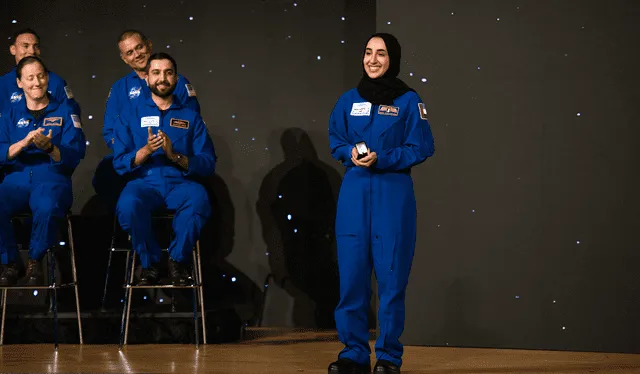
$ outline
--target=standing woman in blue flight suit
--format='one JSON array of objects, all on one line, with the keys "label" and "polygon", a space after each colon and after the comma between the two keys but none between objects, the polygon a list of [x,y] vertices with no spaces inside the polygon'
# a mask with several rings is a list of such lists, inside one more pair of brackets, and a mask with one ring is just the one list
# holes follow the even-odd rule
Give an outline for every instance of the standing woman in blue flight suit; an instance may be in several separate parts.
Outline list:
[{"label": "standing woman in blue flight suit", "polygon": [[369,40],[363,54],[363,76],[357,88],[351,89],[340,97],[330,117],[329,133],[332,156],[347,167],[338,199],[336,230],[340,284],[340,301],[335,312],[336,324],[340,340],[345,346],[336,361],[329,365],[328,373],[369,373],[371,369],[368,325],[368,312],[371,294],[371,270],[375,270],[378,285],[379,305],[378,318],[380,329],[375,348],[377,360],[373,373],[401,373],[403,347],[399,340],[404,328],[405,310],[405,293],[415,248],[417,211],[410,168],[421,163],[434,153],[434,145],[425,106],[417,93],[398,78],[401,58],[401,48],[396,38],[389,33],[374,34]]},{"label": "standing woman in blue flight suit", "polygon": [[38,57],[30,56],[20,60],[16,70],[17,86],[24,91],[25,100],[21,106],[14,106],[2,113],[0,120],[0,166],[4,166],[8,173],[0,186],[0,258],[2,265],[0,285],[7,286],[15,284],[18,278],[17,249],[11,219],[15,214],[31,210],[33,217],[28,266],[24,277],[19,284],[30,286],[44,284],[41,260],[46,252],[56,241],[57,221],[65,216],[73,201],[71,175],[85,154],[86,144],[77,110],[67,102],[58,102],[47,92],[49,77],[47,69]]}]

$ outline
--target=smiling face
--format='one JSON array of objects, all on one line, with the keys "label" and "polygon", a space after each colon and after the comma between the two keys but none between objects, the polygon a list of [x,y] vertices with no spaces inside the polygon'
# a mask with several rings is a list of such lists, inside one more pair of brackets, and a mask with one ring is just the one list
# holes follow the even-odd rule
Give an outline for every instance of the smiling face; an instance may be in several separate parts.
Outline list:
[{"label": "smiling face", "polygon": [[40,56],[40,47],[38,38],[34,34],[28,33],[24,33],[16,37],[14,44],[10,46],[10,53],[14,56],[16,64],[25,57],[32,56]]},{"label": "smiling face", "polygon": [[175,71],[175,68],[170,60],[166,59],[155,59],[150,61],[147,78],[148,85],[153,94],[161,98],[166,98],[171,96],[176,87],[177,81],[177,75]]},{"label": "smiling face", "polygon": [[48,74],[42,65],[37,60],[26,64],[22,67],[20,72],[17,72],[18,77],[17,82],[18,87],[24,91],[26,97],[32,101],[39,101],[46,97],[48,85]]},{"label": "smiling face", "polygon": [[152,50],[152,46],[150,41],[145,42],[139,34],[133,34],[118,43],[120,51],[120,55],[123,61],[133,69],[136,71],[144,72]]},{"label": "smiling face", "polygon": [[366,74],[372,79],[379,78],[383,76],[389,69],[390,61],[384,40],[379,37],[375,37],[370,39],[366,47],[363,59],[363,63]]}]

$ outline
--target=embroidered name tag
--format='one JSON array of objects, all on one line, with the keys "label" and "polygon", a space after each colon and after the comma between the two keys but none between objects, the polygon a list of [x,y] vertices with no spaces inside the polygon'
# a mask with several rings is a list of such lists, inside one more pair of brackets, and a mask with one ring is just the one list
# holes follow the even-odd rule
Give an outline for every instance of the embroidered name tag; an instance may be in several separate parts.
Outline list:
[{"label": "embroidered name tag", "polygon": [[427,111],[426,107],[424,103],[418,103],[420,118],[423,120],[427,120]]},{"label": "embroidered name tag", "polygon": [[177,119],[172,118],[170,122],[170,126],[173,127],[184,129],[188,129],[189,127],[189,121],[185,120]]},{"label": "embroidered name tag", "polygon": [[399,107],[384,105],[380,105],[378,110],[378,114],[380,115],[397,116],[399,115]]},{"label": "embroidered name tag", "polygon": [[62,117],[50,117],[44,119],[43,126],[58,126],[58,127],[62,126]]},{"label": "embroidered name tag", "polygon": [[160,121],[159,116],[147,116],[141,118],[141,127],[159,127],[160,123]]},{"label": "embroidered name tag", "polygon": [[364,102],[360,103],[353,103],[350,115],[353,116],[369,116],[371,111],[372,104],[369,102]]}]

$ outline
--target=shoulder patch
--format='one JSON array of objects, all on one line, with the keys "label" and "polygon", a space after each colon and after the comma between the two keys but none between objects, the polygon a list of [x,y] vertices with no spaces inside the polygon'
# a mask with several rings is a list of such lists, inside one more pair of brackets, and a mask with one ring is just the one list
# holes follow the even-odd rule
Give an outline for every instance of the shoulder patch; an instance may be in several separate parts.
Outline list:
[{"label": "shoulder patch", "polygon": [[189,97],[195,97],[196,95],[196,91],[192,84],[185,84],[186,89]]},{"label": "shoulder patch", "polygon": [[44,119],[43,126],[56,126],[61,127],[62,125],[62,117],[48,117]]},{"label": "shoulder patch", "polygon": [[418,103],[418,106],[420,117],[423,120],[427,120],[427,111],[426,107],[424,103]]},{"label": "shoulder patch", "polygon": [[69,86],[65,86],[64,89],[65,92],[68,99],[73,99],[73,94],[71,88]]},{"label": "shoulder patch", "polygon": [[172,118],[170,122],[170,126],[172,127],[184,129],[188,129],[190,124],[189,121],[185,120]]},{"label": "shoulder patch", "polygon": [[71,114],[71,118],[73,122],[74,127],[80,129],[82,129],[82,124],[79,116],[75,114]]}]

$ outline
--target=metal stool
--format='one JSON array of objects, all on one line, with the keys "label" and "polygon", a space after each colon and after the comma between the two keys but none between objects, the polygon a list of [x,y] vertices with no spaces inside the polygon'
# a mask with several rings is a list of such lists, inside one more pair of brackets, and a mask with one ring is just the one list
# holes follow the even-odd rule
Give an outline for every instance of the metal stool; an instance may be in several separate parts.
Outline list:
[{"label": "metal stool", "polygon": [[[121,252],[123,251],[127,253],[126,260],[124,288],[125,288],[124,304],[121,323],[120,344],[120,349],[127,344],[132,294],[134,289],[193,289],[193,316],[195,327],[195,343],[198,348],[200,344],[199,330],[197,314],[199,305],[200,310],[203,334],[203,343],[207,345],[207,334],[202,281],[201,276],[201,268],[200,241],[198,240],[192,253],[193,261],[193,285],[183,286],[163,285],[141,286],[133,285],[136,257],[135,251],[130,248],[115,248],[116,231],[118,227],[117,216],[114,220],[114,228],[106,275],[103,299],[103,307],[106,299],[107,286],[113,252]],[[173,220],[174,216],[173,212],[165,212],[152,216],[153,219],[168,219]],[[129,235],[129,244],[131,244],[131,238]]]},{"label": "metal stool", "polygon": [[[75,292],[75,298],[79,335],[80,344],[83,344],[83,339],[81,318],[76,267],[74,243],[71,220],[71,215],[69,212],[66,216],[69,246],[71,254],[71,260],[73,281],[71,283],[57,284],[55,274],[55,259],[54,248],[47,250],[47,261],[49,268],[48,286],[16,286],[0,287],[2,290],[2,315],[0,331],[0,345],[3,345],[4,333],[4,326],[6,314],[7,296],[9,290],[31,289],[35,290],[42,289],[50,290],[50,301],[54,319],[54,341],[55,349],[58,350],[58,343],[57,294],[57,290],[63,288],[73,287]],[[16,216],[12,219],[30,218],[32,214],[21,214]]]}]

